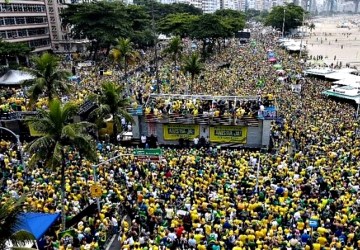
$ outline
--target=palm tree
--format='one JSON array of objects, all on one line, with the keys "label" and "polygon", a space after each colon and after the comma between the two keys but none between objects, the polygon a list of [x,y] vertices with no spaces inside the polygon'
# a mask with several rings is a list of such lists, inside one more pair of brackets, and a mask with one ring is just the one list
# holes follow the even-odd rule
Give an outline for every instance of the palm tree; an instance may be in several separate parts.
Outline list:
[{"label": "palm tree", "polygon": [[313,23],[309,24],[308,28],[310,29],[310,36],[312,32],[315,28],[315,25],[316,24]]},{"label": "palm tree", "polygon": [[190,91],[192,91],[194,80],[196,75],[200,74],[203,69],[203,66],[201,62],[200,63],[200,58],[198,54],[196,53],[192,53],[191,55],[186,58],[184,63],[183,70],[186,72],[190,73],[191,77],[191,84]]},{"label": "palm tree", "polygon": [[23,211],[22,209],[25,196],[18,199],[9,198],[5,203],[0,206],[0,249],[6,249],[6,243],[9,239],[13,245],[18,246],[27,241],[34,241],[35,237],[28,231],[20,230],[20,216]]},{"label": "palm tree", "polygon": [[170,41],[167,47],[164,51],[166,54],[170,54],[171,55],[174,62],[175,74],[175,85],[177,81],[177,69],[176,71],[177,65],[177,60],[180,59],[183,47],[181,39],[179,36],[174,36]]},{"label": "palm tree", "polygon": [[133,49],[133,43],[128,39],[123,38],[119,38],[118,40],[117,38],[117,45],[110,51],[110,55],[113,60],[117,63],[124,66],[124,72],[125,80],[127,80],[127,71],[128,65],[135,63],[136,60],[140,58],[138,52]]},{"label": "palm tree", "polygon": [[49,110],[39,110],[38,117],[34,117],[27,120],[30,126],[38,133],[42,135],[27,145],[26,149],[32,157],[29,162],[29,167],[33,166],[42,161],[45,167],[57,171],[60,166],[61,186],[62,214],[62,221],[63,231],[65,228],[65,213],[64,209],[65,189],[65,175],[66,161],[65,150],[67,146],[74,146],[78,152],[84,156],[89,160],[94,161],[97,159],[96,154],[95,143],[85,130],[95,125],[87,122],[81,122],[75,123],[71,120],[78,110],[78,106],[71,102],[62,105],[58,99],[53,99],[49,105]]},{"label": "palm tree", "polygon": [[118,130],[121,126],[121,118],[124,117],[127,121],[134,122],[133,118],[126,110],[130,105],[129,99],[122,98],[123,87],[118,85],[113,82],[104,82],[101,87],[100,95],[95,96],[95,100],[98,105],[98,107],[89,114],[89,118],[96,118],[102,122],[107,116],[112,115],[114,124],[113,131],[113,136],[115,140],[117,135]]},{"label": "palm tree", "polygon": [[27,82],[25,83],[31,85],[29,92],[30,96],[30,102],[34,103],[42,93],[47,96],[49,102],[60,93],[64,94],[69,93],[70,85],[68,78],[70,75],[69,71],[59,69],[59,65],[60,61],[59,58],[49,53],[45,53],[40,56],[32,57],[32,68],[25,68],[25,70],[35,77],[34,79],[25,81]]}]

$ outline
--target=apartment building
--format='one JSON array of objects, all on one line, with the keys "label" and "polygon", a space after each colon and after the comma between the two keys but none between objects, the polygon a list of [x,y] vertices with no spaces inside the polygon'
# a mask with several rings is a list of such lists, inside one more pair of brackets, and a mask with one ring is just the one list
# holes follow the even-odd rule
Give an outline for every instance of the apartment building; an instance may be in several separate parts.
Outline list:
[{"label": "apartment building", "polygon": [[90,41],[85,38],[83,39],[74,39],[70,37],[71,27],[69,26],[64,26],[60,17],[61,12],[67,7],[67,4],[72,4],[84,2],[89,2],[91,1],[73,0],[45,0],[46,10],[49,21],[49,25],[52,48],[56,53],[67,53],[71,52],[80,51],[80,52],[85,50]]},{"label": "apartment building", "polygon": [[51,49],[50,35],[45,3],[41,0],[14,0],[7,2],[0,0],[0,38],[9,42],[22,42],[26,43],[37,52],[43,51]]},{"label": "apartment building", "polygon": [[202,0],[202,7],[203,13],[214,13],[215,11],[220,9],[220,0]]}]

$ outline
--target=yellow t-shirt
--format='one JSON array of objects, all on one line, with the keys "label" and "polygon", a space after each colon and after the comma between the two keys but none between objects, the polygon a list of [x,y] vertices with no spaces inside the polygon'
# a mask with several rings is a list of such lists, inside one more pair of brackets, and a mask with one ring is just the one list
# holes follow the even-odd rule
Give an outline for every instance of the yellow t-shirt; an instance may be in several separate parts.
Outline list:
[{"label": "yellow t-shirt", "polygon": [[326,238],[321,236],[321,237],[318,238],[318,244],[319,242],[321,246],[323,246],[327,243],[327,239]]},{"label": "yellow t-shirt", "polygon": [[313,243],[313,250],[320,250],[321,249],[321,245],[318,243]]},{"label": "yellow t-shirt", "polygon": [[194,235],[194,239],[195,239],[197,244],[199,244],[201,240],[204,236],[200,234],[196,234]]},{"label": "yellow t-shirt", "polygon": [[198,244],[197,249],[200,250],[206,250],[206,246],[203,244]]}]

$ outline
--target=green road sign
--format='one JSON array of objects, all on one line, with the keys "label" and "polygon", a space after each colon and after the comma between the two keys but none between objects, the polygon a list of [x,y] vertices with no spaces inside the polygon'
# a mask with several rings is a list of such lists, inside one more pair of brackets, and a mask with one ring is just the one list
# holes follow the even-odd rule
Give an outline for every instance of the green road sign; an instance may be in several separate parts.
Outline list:
[{"label": "green road sign", "polygon": [[160,149],[135,149],[134,151],[134,155],[137,156],[161,156],[162,154],[162,150]]}]

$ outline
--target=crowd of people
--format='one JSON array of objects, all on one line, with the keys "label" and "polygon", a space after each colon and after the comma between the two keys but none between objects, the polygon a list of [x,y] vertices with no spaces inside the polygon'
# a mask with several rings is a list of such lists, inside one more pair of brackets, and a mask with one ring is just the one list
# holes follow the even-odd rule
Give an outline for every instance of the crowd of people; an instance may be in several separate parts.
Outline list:
[{"label": "crowd of people", "polygon": [[[257,112],[261,105],[276,105],[281,122],[273,122],[272,137],[275,151],[270,152],[229,149],[213,146],[202,148],[163,149],[163,156],[157,161],[145,161],[132,156],[133,150],[104,142],[98,142],[98,153],[100,161],[108,160],[116,152],[125,155],[116,160],[99,166],[97,175],[102,191],[100,212],[88,215],[75,225],[71,236],[60,239],[59,234],[62,229],[47,235],[48,249],[100,249],[104,245],[109,232],[118,233],[121,249],[187,249],[210,250],[301,249],[360,249],[360,209],[359,182],[360,152],[359,125],[352,104],[326,98],[320,93],[330,86],[329,82],[308,77],[302,84],[300,93],[294,93],[290,85],[297,83],[296,76],[303,73],[304,65],[296,55],[290,55],[276,46],[276,36],[256,37],[257,45],[240,45],[234,40],[219,52],[207,59],[202,75],[193,82],[193,93],[201,95],[256,96],[256,100],[251,106],[244,103],[226,103],[219,100],[212,101],[156,99],[149,103],[147,112],[154,112],[155,108],[164,112],[201,111],[219,111],[219,115],[241,108],[246,112]],[[0,157],[3,181],[1,185],[1,203],[7,199],[5,193],[17,198],[25,193],[26,199],[24,206],[27,210],[52,213],[61,211],[59,174],[41,167],[25,171],[18,163],[15,148],[9,143],[3,142]],[[65,213],[69,220],[95,201],[90,195],[90,187],[94,182],[91,162],[81,158],[73,149],[68,149],[67,159]],[[161,93],[187,93],[190,77],[172,68],[173,62],[169,59],[164,59],[160,69]],[[154,86],[155,75],[145,69],[128,77],[128,94],[138,104],[145,103]],[[78,85],[81,91],[75,94],[84,100],[88,92],[97,84],[89,75]],[[277,62],[285,73],[287,81],[281,81],[273,63],[267,62],[267,50],[275,51]],[[219,63],[228,62],[229,67],[219,68]]]}]

